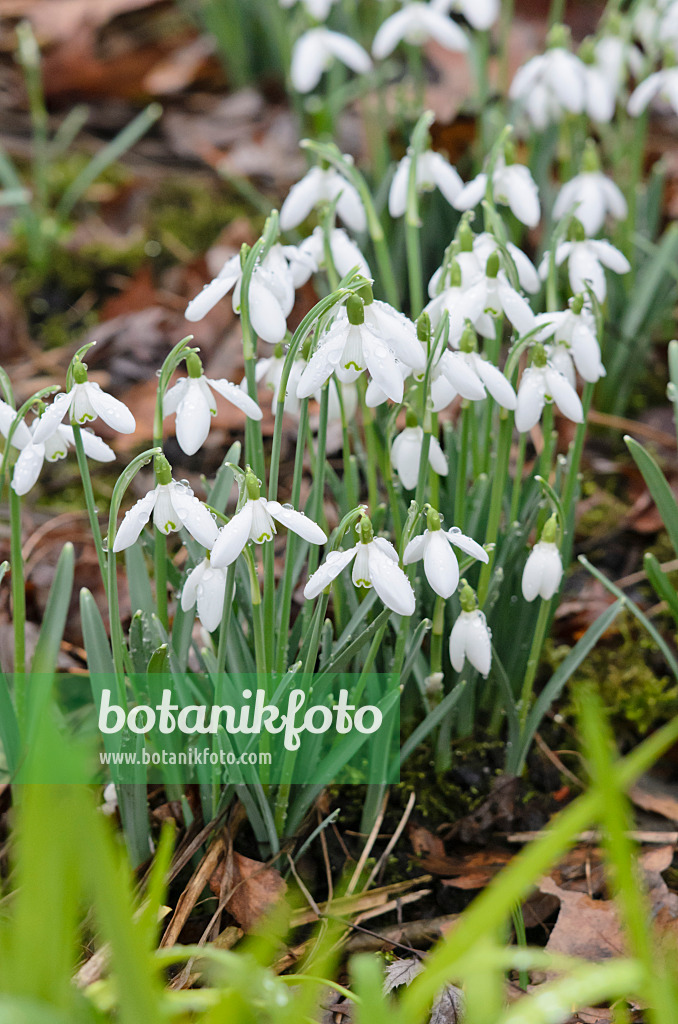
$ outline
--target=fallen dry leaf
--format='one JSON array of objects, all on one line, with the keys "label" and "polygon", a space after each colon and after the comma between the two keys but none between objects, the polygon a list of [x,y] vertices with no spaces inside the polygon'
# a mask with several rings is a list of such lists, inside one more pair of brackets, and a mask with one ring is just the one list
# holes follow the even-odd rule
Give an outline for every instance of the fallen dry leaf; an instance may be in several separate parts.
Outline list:
[{"label": "fallen dry leaf", "polygon": [[635,786],[631,789],[629,795],[634,804],[643,810],[658,814],[673,822],[678,822],[678,787],[663,782],[650,776],[646,775],[639,779]]},{"label": "fallen dry leaf", "polygon": [[[231,865],[230,896],[225,903],[225,908],[245,932],[250,931],[255,922],[277,902],[287,890],[287,886],[279,872],[274,868],[234,852]],[[210,878],[210,886],[215,895],[220,895],[225,868],[222,862]]]},{"label": "fallen dry leaf", "polygon": [[542,893],[557,897],[560,902],[559,914],[546,946],[547,951],[574,956],[591,961],[600,961],[623,955],[624,943],[621,926],[613,901],[591,899],[587,894],[566,890],[558,886],[552,878],[545,878],[539,888]]}]

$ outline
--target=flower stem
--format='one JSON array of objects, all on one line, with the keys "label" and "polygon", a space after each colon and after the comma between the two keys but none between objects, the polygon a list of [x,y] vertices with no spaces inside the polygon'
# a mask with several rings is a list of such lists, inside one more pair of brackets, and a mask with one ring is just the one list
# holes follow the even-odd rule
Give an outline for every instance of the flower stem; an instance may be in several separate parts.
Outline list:
[{"label": "flower stem", "polygon": [[379,492],[377,474],[377,467],[379,462],[378,449],[373,410],[367,406],[365,398],[365,381],[361,378],[359,382],[359,392],[362,414],[366,451],[366,472],[368,491],[368,500],[370,508],[374,513],[379,503]]},{"label": "flower stem", "polygon": [[575,511],[574,504],[578,483],[581,460],[586,432],[588,415],[593,397],[594,384],[586,383],[582,394],[583,422],[577,425],[574,442],[571,448],[568,468],[563,492],[562,505],[565,517],[565,525],[562,551],[565,565],[569,564],[573,541],[574,515]]},{"label": "flower stem", "polygon": [[[511,414],[506,410],[502,410],[500,417],[500,424],[494,468],[493,482],[485,544],[496,544],[501,517],[503,500],[507,476],[513,421]],[[494,552],[490,550],[487,564],[483,564],[478,585],[478,600],[481,607],[487,595],[494,559]]]},{"label": "flower stem", "polygon": [[550,618],[551,600],[546,601],[542,600],[533,638],[520,697],[519,712],[520,729],[524,729],[531,703],[534,683],[544,641]]},{"label": "flower stem", "polygon": [[431,641],[430,650],[430,674],[433,675],[442,671],[442,646],[445,617],[445,609],[446,603],[444,598],[437,596],[435,602],[432,623]]},{"label": "flower stem", "polygon": [[[296,544],[296,535],[290,531],[288,537],[285,558],[285,564],[280,605],[280,616],[278,626],[278,639],[275,662],[275,669],[280,672],[284,671],[288,648],[289,631],[292,597],[294,582],[293,578]],[[308,400],[303,400],[301,407],[301,413],[299,421],[291,500],[294,507],[298,507],[303,469],[304,444],[302,439],[305,435],[308,416]]]},{"label": "flower stem", "polygon": [[509,523],[515,522],[518,516],[522,486],[522,478],[526,453],[527,433],[523,431],[520,435],[515,469]]},{"label": "flower stem", "polygon": [[82,482],[86,506],[97,555],[104,591],[107,587],[106,557],[103,547],[102,536],[95,503],[89,468],[83,445],[80,426],[73,422],[72,427],[78,465]]},{"label": "flower stem", "polygon": [[10,486],[9,491],[10,510],[11,552],[12,612],[14,636],[14,670],[15,700],[17,719],[22,733],[25,722],[25,679],[24,675],[26,667],[25,650],[25,627],[26,611],[22,548],[21,511],[21,498]]},{"label": "flower stem", "polygon": [[454,523],[463,530],[465,523],[465,512],[467,481],[469,437],[471,425],[470,419],[474,414],[469,402],[465,400],[462,405],[461,418],[461,428],[459,448],[454,511]]},{"label": "flower stem", "polygon": [[217,674],[221,673],[226,671],[226,665],[228,634],[232,607],[232,600],[236,563],[234,562],[227,568],[224,605],[220,627],[217,654]]}]

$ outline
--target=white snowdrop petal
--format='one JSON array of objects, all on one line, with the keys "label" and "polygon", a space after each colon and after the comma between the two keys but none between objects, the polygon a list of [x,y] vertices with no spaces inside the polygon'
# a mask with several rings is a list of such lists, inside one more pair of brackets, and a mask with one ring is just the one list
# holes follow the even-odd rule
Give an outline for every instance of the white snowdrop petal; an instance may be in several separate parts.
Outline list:
[{"label": "white snowdrop petal", "polygon": [[441,193],[448,203],[452,205],[464,187],[462,179],[456,169],[438,152],[430,151],[430,165],[432,169],[435,183]]},{"label": "white snowdrop petal", "polygon": [[203,559],[198,565],[193,568],[187,577],[182,589],[181,600],[181,604],[182,610],[186,612],[195,606],[197,599],[197,588],[202,578],[208,563],[207,559]]},{"label": "white snowdrop petal", "polygon": [[252,501],[246,501],[242,509],[235,513],[229,522],[220,528],[211,552],[211,563],[217,567],[224,567],[233,563],[243,550],[249,539],[253,513],[253,505]]},{"label": "white snowdrop petal", "polygon": [[413,490],[417,484],[421,460],[421,452],[423,440],[423,431],[421,427],[410,427],[403,430],[394,441],[391,451],[391,462],[398,475],[403,487],[408,490]]},{"label": "white snowdrop petal", "polygon": [[506,315],[518,332],[523,335],[529,332],[534,326],[534,314],[526,300],[514,290],[501,275],[497,281],[497,289],[501,302],[502,307]]},{"label": "white snowdrop petal", "polygon": [[282,231],[287,231],[298,226],[308,217],[316,203],[322,198],[323,172],[319,167],[314,167],[299,181],[292,186],[280,209],[280,227]]},{"label": "white snowdrop petal", "polygon": [[377,545],[371,544],[361,546],[368,548],[368,559],[371,582],[377,594],[384,604],[398,614],[406,616],[412,615],[415,609],[415,596],[411,585],[403,570]]},{"label": "white snowdrop petal", "polygon": [[398,404],[402,403],[404,391],[403,379],[396,363],[394,355],[384,342],[368,329],[363,328],[363,351],[367,367],[372,377],[378,385],[391,400]]},{"label": "white snowdrop petal", "polygon": [[543,373],[535,369],[527,369],[523,374],[518,391],[515,415],[515,426],[520,433],[528,431],[539,421],[545,401],[545,385]]},{"label": "white snowdrop petal", "polygon": [[375,35],[372,46],[372,54],[375,59],[381,60],[388,56],[405,37],[411,24],[411,18],[408,10],[403,8],[392,15],[383,22]]},{"label": "white snowdrop petal", "polygon": [[98,416],[111,428],[121,433],[133,433],[137,427],[134,416],[124,403],[103,391],[98,384],[91,382],[87,383],[89,401]]},{"label": "white snowdrop petal", "polygon": [[[97,461],[107,463],[115,460],[115,451],[99,437],[91,431],[87,429],[81,428],[81,437],[84,451],[87,456]],[[73,445],[74,443],[72,428],[64,425],[58,428],[69,445]],[[49,439],[44,443],[49,444]]]},{"label": "white snowdrop petal", "polygon": [[487,677],[491,666],[491,638],[482,612],[477,610],[468,614],[473,617],[469,621],[466,634],[466,655],[470,663],[483,677]]},{"label": "white snowdrop petal", "polygon": [[208,508],[183,485],[173,482],[169,485],[172,504],[179,521],[178,525],[182,526],[201,544],[207,548],[211,548],[217,539],[218,529],[216,522]]},{"label": "white snowdrop petal", "polygon": [[118,552],[132,545],[138,538],[143,528],[149,520],[157,499],[157,486],[139,500],[125,515],[114,539],[113,551]]},{"label": "white snowdrop petal", "polygon": [[325,544],[328,537],[319,525],[299,511],[286,507],[275,501],[267,501],[267,507],[268,513],[285,527],[291,530],[308,542],[315,544]]},{"label": "white snowdrop petal", "polygon": [[481,173],[463,187],[452,203],[453,207],[460,211],[465,211],[473,209],[482,201],[485,195],[487,186],[487,174]]},{"label": "white snowdrop petal", "polygon": [[443,598],[448,599],[456,591],[459,581],[459,566],[456,558],[450,546],[447,535],[443,530],[435,530],[429,534],[424,555],[424,571],[427,579],[433,590]]},{"label": "white snowdrop petal", "polygon": [[445,533],[450,542],[465,553],[485,563],[489,561],[489,555],[480,544],[473,539],[465,535],[456,528],[452,528]]},{"label": "white snowdrop petal", "polygon": [[32,435],[32,440],[34,444],[38,444],[42,443],[53,433],[64,418],[74,396],[75,387],[67,394],[59,394],[45,411],[37,422],[33,427]]},{"label": "white snowdrop petal", "polygon": [[482,400],[486,395],[485,388],[482,382],[461,353],[447,351],[443,353],[439,365],[448,380],[462,397],[472,401]]},{"label": "white snowdrop petal", "polygon": [[372,61],[364,48],[349,36],[334,31],[324,30],[324,39],[326,48],[338,59],[357,74],[364,74],[370,71],[372,67]]},{"label": "white snowdrop petal", "polygon": [[367,224],[365,211],[358,192],[351,183],[337,175],[338,185],[337,191],[342,191],[337,204],[337,213],[343,222],[353,231],[359,234],[366,230]]},{"label": "white snowdrop petal", "polygon": [[[234,383],[225,378],[213,379],[205,379],[208,385],[215,391],[246,414],[249,418],[257,421],[262,419],[263,414],[261,409],[251,397]],[[264,366],[264,374],[266,369]]]},{"label": "white snowdrop petal", "polygon": [[502,372],[495,366],[487,360],[476,354],[474,365],[477,373],[492,397],[504,408],[511,410],[515,410],[517,403],[517,396],[511,384]]},{"label": "white snowdrop petal", "polygon": [[[4,437],[8,436],[17,413],[4,401],[0,400],[0,432]],[[24,420],[21,420],[14,433],[12,443],[15,448],[22,449],[32,442],[32,437],[29,429]]]},{"label": "white snowdrop petal", "polygon": [[202,578],[197,587],[197,612],[201,623],[208,632],[213,632],[219,627],[222,617],[225,597],[226,577],[223,569],[216,568],[208,564]]},{"label": "white snowdrop petal", "polygon": [[236,273],[218,277],[204,286],[201,292],[190,301],[184,313],[185,319],[191,322],[197,322],[204,318],[231,289],[240,274]]},{"label": "white snowdrop petal", "polygon": [[347,550],[330,552],[324,561],[309,579],[304,589],[304,598],[311,599],[317,597],[350,563],[357,553],[358,545]]},{"label": "white snowdrop petal", "polygon": [[175,427],[177,440],[182,450],[188,455],[192,455],[197,452],[207,438],[211,423],[212,410],[202,390],[199,386],[199,381],[195,379],[189,379],[188,385],[185,389],[177,410]]},{"label": "white snowdrop petal", "polygon": [[469,623],[467,618],[466,613],[462,612],[455,622],[450,635],[449,646],[450,661],[455,671],[460,672],[463,668],[466,657],[466,647],[468,628]]},{"label": "white snowdrop petal", "polygon": [[327,66],[329,54],[323,38],[323,29],[311,29],[299,37],[295,43],[292,51],[290,73],[291,82],[296,91],[302,94],[312,91],[319,82]]},{"label": "white snowdrop petal", "polygon": [[403,557],[403,564],[408,565],[416,562],[423,558],[427,540],[430,535],[428,529],[425,533],[414,538],[407,544]]},{"label": "white snowdrop petal", "polygon": [[411,160],[409,156],[404,156],[397,166],[390,186],[388,203],[390,216],[395,219],[405,214],[407,202],[407,194],[409,178],[409,171]]},{"label": "white snowdrop petal", "polygon": [[163,418],[176,412],[189,382],[189,377],[181,378],[170,388],[166,392],[163,399]]},{"label": "white snowdrop petal", "polygon": [[448,472],[448,461],[443,451],[437,438],[432,436],[430,439],[429,450],[429,463],[434,472],[441,476],[447,476]]},{"label": "white snowdrop petal", "polygon": [[250,283],[249,296],[251,325],[256,334],[263,340],[272,344],[277,344],[284,339],[286,332],[286,319],[282,308],[279,302],[273,294],[257,280],[258,274],[253,274]]},{"label": "white snowdrop petal", "polygon": [[581,402],[576,391],[563,375],[551,367],[547,367],[545,371],[545,378],[547,393],[552,397],[562,414],[574,422],[578,423],[583,422],[583,410]]},{"label": "white snowdrop petal", "polygon": [[44,460],[44,445],[40,444],[29,443],[22,449],[14,467],[12,479],[12,487],[17,495],[23,496],[34,486],[39,476]]}]

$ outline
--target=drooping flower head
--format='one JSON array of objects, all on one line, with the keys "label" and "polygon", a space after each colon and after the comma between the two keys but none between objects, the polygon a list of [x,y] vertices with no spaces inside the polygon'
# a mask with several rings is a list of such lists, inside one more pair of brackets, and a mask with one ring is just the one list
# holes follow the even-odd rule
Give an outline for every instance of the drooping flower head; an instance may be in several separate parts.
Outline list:
[{"label": "drooping flower head", "polygon": [[[504,152],[497,155],[492,172],[491,192],[495,203],[509,207],[516,218],[528,227],[535,228],[540,218],[540,206],[538,189],[529,169],[515,161],[514,147],[508,141],[504,147]],[[488,185],[488,173],[482,172],[464,186],[452,204],[457,210],[464,211],[470,210],[477,206],[485,197]]]},{"label": "drooping flower head", "polygon": [[421,46],[430,39],[434,39],[439,45],[452,51],[466,52],[468,48],[468,38],[457,24],[430,4],[422,2],[409,2],[384,21],[376,33],[372,47],[373,57],[377,60],[382,60],[391,54],[402,41],[414,46]]},{"label": "drooping flower head", "polygon": [[427,512],[427,528],[423,534],[412,539],[408,544],[404,552],[403,561],[405,565],[424,559],[424,571],[429,584],[438,595],[446,599],[456,592],[459,581],[459,565],[452,546],[457,547],[466,554],[483,562],[488,563],[488,555],[480,544],[471,538],[464,535],[459,528],[453,527],[446,531],[442,529],[440,514],[429,505]]},{"label": "drooping flower head", "polygon": [[[337,214],[351,230],[360,233],[366,229],[366,216],[362,201],[355,187],[341,174],[334,168],[313,167],[291,188],[280,209],[280,227],[284,232],[300,225],[319,204],[337,199],[336,210]],[[344,155],[344,160],[351,161],[350,156]]]},{"label": "drooping flower head", "polygon": [[517,71],[510,88],[508,97],[519,102],[531,123],[539,130],[544,130],[548,125],[560,122],[565,113],[579,114],[585,110],[587,95],[586,69],[583,62],[568,49],[569,33],[563,25],[554,25],[549,34],[548,47],[545,53],[531,58]]},{"label": "drooping flower head", "polygon": [[613,181],[601,172],[595,143],[588,139],[582,163],[582,172],[562,186],[553,208],[554,219],[559,220],[572,210],[584,229],[587,236],[598,234],[604,223],[607,214],[618,220],[624,220],[628,213],[627,203],[621,191]]},{"label": "drooping flower head", "polygon": [[[623,253],[606,240],[587,238],[582,224],[574,217],[570,227],[570,239],[559,244],[555,252],[555,263],[557,267],[567,262],[569,282],[573,293],[586,292],[589,287],[599,302],[604,302],[607,295],[606,268],[620,275],[628,273],[632,268]],[[545,280],[548,275],[551,257],[551,253],[546,251],[539,268],[540,276]]]},{"label": "drooping flower head", "polygon": [[303,398],[312,396],[334,372],[341,383],[352,383],[367,369],[383,393],[394,402],[402,402],[404,392],[403,377],[398,365],[398,361],[413,369],[423,370],[425,366],[424,354],[418,342],[414,325],[386,303],[375,301],[369,287],[361,289],[361,295],[353,294],[347,300],[344,312],[337,317],[311,357],[297,387],[297,397]]},{"label": "drooping flower head", "polygon": [[132,433],[137,428],[134,417],[128,408],[119,400],[105,393],[98,384],[88,381],[87,365],[77,360],[73,367],[73,378],[75,383],[68,393],[57,395],[52,404],[45,411],[36,425],[33,437],[33,444],[41,444],[55,432],[56,428],[63,420],[67,412],[70,412],[70,421],[81,426],[92,422],[99,417],[111,428],[121,433]]},{"label": "drooping flower head", "polygon": [[549,360],[542,344],[535,344],[532,349],[532,363],[523,373],[519,386],[515,414],[515,426],[520,433],[530,430],[539,420],[546,403],[554,402],[562,414],[574,422],[580,423],[584,420],[583,408],[577,392],[564,375]]},{"label": "drooping flower head", "polygon": [[181,378],[168,390],[163,399],[163,416],[167,416],[176,413],[176,435],[179,445],[186,454],[191,455],[198,451],[208,436],[212,416],[216,415],[217,409],[213,392],[217,393],[254,420],[260,420],[263,416],[261,410],[254,400],[239,387],[225,378],[211,379],[204,375],[201,361],[196,352],[192,351],[186,356],[187,377]]},{"label": "drooping flower head", "polygon": [[208,553],[203,560],[191,570],[185,581],[181,595],[181,609],[186,612],[197,605],[198,618],[205,629],[211,633],[218,627],[221,621],[223,612],[227,580],[225,567],[215,567],[212,563]]},{"label": "drooping flower head", "polygon": [[[418,193],[431,191],[437,187],[448,203],[453,205],[463,186],[463,182],[455,168],[440,153],[433,150],[427,150],[419,154],[416,163],[416,188]],[[396,218],[404,215],[406,209],[410,170],[412,158],[408,152],[398,163],[390,188],[388,206],[391,217]]]},{"label": "drooping flower head", "polygon": [[560,552],[556,542],[557,534],[557,519],[554,513],[543,528],[540,540],[533,548],[526,562],[522,578],[522,592],[525,600],[532,603],[538,596],[545,600],[550,600],[559,589],[563,573],[563,567]]},{"label": "drooping flower head", "polygon": [[[392,444],[390,454],[391,463],[405,489],[412,490],[416,487],[419,476],[424,440],[424,430],[418,423],[417,416],[412,410],[408,410],[405,429],[396,436]],[[446,476],[448,472],[448,462],[437,438],[431,435],[429,440],[428,463],[432,470],[440,476]]]},{"label": "drooping flower head", "polygon": [[354,40],[348,36],[322,27],[315,27],[307,31],[297,39],[292,52],[290,76],[291,82],[296,91],[303,94],[310,92],[318,85],[323,74],[331,65],[334,60],[338,60],[356,73],[363,74],[371,70],[372,62],[366,51]]},{"label": "drooping flower head", "polygon": [[364,514],[356,528],[360,539],[355,546],[346,550],[332,551],[308,581],[304,589],[304,596],[308,599],[315,598],[338,577],[341,572],[353,561],[352,579],[355,587],[373,588],[384,604],[398,614],[408,616],[413,614],[415,607],[415,595],[408,578],[398,563],[398,555],[392,544],[383,537],[375,537],[370,518]]},{"label": "drooping flower head", "polygon": [[327,539],[325,532],[313,520],[296,510],[277,501],[264,499],[261,495],[261,485],[255,474],[248,467],[244,482],[246,497],[243,505],[219,531],[211,553],[211,564],[217,568],[228,566],[235,561],[250,541],[256,544],[262,544],[272,540],[276,533],[275,521],[291,530],[310,543],[323,544]]},{"label": "drooping flower head", "polygon": [[163,534],[179,531],[183,527],[201,544],[208,549],[212,547],[217,537],[218,529],[212,513],[195,495],[187,484],[173,480],[170,466],[164,455],[156,455],[154,461],[156,486],[135,504],[125,515],[114,540],[113,551],[118,552],[130,547],[138,538],[143,528],[152,516],[155,527]]},{"label": "drooping flower head", "polygon": [[459,672],[463,669],[466,659],[485,678],[490,670],[492,657],[491,636],[484,613],[478,608],[476,594],[464,579],[460,596],[461,612],[454,625],[450,635],[449,646],[450,661],[455,671]]}]

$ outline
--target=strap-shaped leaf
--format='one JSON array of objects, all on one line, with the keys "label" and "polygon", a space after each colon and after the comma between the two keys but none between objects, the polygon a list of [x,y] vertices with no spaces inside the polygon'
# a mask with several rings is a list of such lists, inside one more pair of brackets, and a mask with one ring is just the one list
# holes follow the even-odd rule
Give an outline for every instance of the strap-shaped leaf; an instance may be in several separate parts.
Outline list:
[{"label": "strap-shaped leaf", "polygon": [[44,673],[49,674],[55,671],[56,665],[67,617],[73,585],[74,569],[74,551],[72,543],[66,543],[63,548],[58,561],[35,651],[32,659],[31,670],[33,674]]},{"label": "strap-shaped leaf", "polygon": [[678,556],[678,505],[671,489],[662,471],[654,458],[634,439],[626,435],[624,440],[645,481],[660,514],[674,549]]}]

